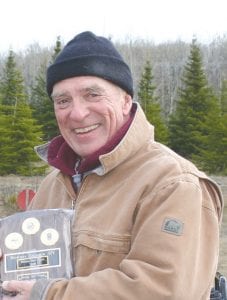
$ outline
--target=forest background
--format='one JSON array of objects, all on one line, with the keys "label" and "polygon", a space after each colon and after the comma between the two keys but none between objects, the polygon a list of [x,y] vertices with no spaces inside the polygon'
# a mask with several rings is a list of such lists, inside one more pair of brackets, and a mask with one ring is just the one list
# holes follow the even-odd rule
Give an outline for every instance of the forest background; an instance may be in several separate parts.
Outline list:
[{"label": "forest background", "polygon": [[[194,38],[190,44],[179,40],[173,42],[167,42],[156,44],[141,39],[115,43],[115,45],[131,68],[134,81],[134,100],[140,102],[150,122],[155,125],[157,140],[169,146],[180,154],[193,161],[208,173],[227,175],[227,123],[227,37],[215,37],[209,44],[202,44]],[[40,164],[34,153],[33,146],[46,142],[58,133],[53,111],[53,104],[47,96],[45,88],[45,74],[47,66],[51,63],[63,46],[59,36],[52,47],[42,47],[37,43],[31,44],[26,50],[15,52],[11,49],[8,54],[0,54],[0,144],[0,175],[16,174],[21,175],[29,175],[44,174],[47,166]]]}]

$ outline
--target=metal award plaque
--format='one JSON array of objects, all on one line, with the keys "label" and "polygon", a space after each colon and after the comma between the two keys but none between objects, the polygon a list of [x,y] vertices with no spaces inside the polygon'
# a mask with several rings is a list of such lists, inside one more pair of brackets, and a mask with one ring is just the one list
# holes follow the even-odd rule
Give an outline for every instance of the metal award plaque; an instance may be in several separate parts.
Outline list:
[{"label": "metal award plaque", "polygon": [[73,276],[73,269],[71,259],[71,224],[73,216],[73,210],[61,209],[47,209],[43,210],[33,210],[19,213],[0,219],[0,237],[1,235],[0,247],[3,253],[3,259],[1,260],[0,271],[1,280],[22,280],[62,278],[69,278]]}]

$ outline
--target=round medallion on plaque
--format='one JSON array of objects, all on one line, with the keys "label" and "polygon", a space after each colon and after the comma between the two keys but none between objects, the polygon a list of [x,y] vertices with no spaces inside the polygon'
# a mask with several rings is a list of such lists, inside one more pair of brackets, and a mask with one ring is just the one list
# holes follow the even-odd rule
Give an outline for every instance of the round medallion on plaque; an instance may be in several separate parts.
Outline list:
[{"label": "round medallion on plaque", "polygon": [[8,249],[13,250],[15,250],[21,247],[23,243],[23,238],[21,234],[16,232],[11,232],[13,233],[8,234],[5,239],[5,245]]},{"label": "round medallion on plaque", "polygon": [[52,228],[47,228],[49,229],[44,230],[41,235],[41,241],[44,245],[48,246],[52,246],[53,245],[57,242],[59,238],[59,234],[58,231]]},{"label": "round medallion on plaque", "polygon": [[22,229],[25,234],[31,235],[35,234],[39,231],[40,227],[40,221],[39,223],[38,219],[34,218],[28,218],[24,220],[22,224]]}]

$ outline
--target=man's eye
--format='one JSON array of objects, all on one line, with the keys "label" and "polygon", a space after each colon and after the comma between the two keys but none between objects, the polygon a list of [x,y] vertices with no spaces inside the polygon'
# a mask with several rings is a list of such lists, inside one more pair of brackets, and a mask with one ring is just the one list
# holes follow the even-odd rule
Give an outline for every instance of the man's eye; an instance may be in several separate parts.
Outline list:
[{"label": "man's eye", "polygon": [[96,97],[100,95],[96,93],[89,93],[88,96],[92,97]]},{"label": "man's eye", "polygon": [[86,97],[88,101],[96,101],[100,98],[100,94],[92,92],[87,94],[86,93]]},{"label": "man's eye", "polygon": [[70,99],[58,99],[54,101],[56,102],[55,103],[58,107],[63,108],[67,107],[70,103],[71,102]]}]

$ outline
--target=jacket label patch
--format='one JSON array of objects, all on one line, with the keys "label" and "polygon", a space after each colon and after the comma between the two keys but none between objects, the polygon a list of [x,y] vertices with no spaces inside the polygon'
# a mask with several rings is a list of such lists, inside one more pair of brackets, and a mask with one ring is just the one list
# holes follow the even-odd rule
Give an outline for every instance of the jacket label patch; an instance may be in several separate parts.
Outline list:
[{"label": "jacket label patch", "polygon": [[165,218],[165,219],[162,225],[162,231],[166,232],[170,234],[178,235],[178,236],[183,234],[183,230],[184,224],[182,221],[172,218]]}]

